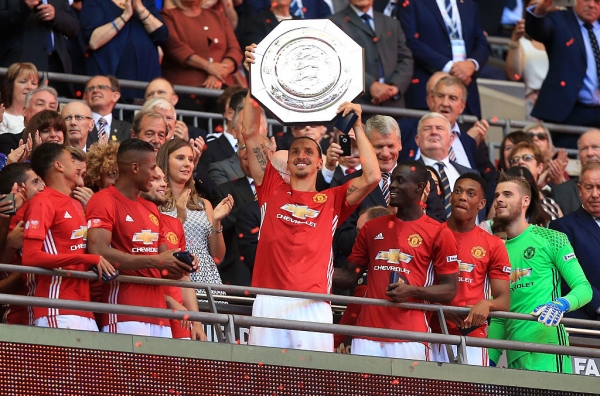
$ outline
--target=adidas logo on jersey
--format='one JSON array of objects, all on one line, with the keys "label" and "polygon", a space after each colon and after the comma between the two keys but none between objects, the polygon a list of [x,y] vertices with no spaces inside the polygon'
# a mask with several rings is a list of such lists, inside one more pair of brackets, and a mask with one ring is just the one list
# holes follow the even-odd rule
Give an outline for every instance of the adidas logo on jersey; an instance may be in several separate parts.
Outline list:
[{"label": "adidas logo on jersey", "polygon": [[375,240],[383,240],[384,238],[382,234],[383,233],[379,233],[374,239]]},{"label": "adidas logo on jersey", "polygon": [[67,219],[72,219],[72,217],[67,210],[64,215],[64,218]]},{"label": "adidas logo on jersey", "polygon": [[127,221],[125,222],[134,222],[134,221],[130,215],[127,215],[125,220]]}]

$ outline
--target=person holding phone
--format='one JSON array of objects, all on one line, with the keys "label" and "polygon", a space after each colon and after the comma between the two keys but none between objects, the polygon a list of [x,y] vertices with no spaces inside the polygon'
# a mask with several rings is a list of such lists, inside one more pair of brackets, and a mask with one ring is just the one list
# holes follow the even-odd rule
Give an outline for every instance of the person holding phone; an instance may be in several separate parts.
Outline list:
[{"label": "person holding phone", "polygon": [[[366,270],[368,278],[366,298],[390,299],[396,302],[432,302],[447,303],[456,296],[458,270],[456,241],[450,230],[422,213],[421,198],[429,180],[429,174],[424,164],[416,161],[407,161],[399,164],[392,172],[390,190],[390,206],[397,209],[396,213],[371,220],[361,227],[350,255],[344,267],[335,269],[333,280],[335,286],[346,289],[354,286]],[[430,331],[427,317],[422,311],[380,306],[362,305],[356,326],[426,332]],[[352,342],[351,354],[420,360],[428,360],[429,350],[427,343],[371,337],[355,337]]]},{"label": "person holding phone", "polygon": [[[115,184],[94,194],[88,203],[86,211],[88,222],[88,251],[93,254],[99,254],[118,267],[121,274],[154,278],[163,278],[179,279],[190,272],[190,266],[176,259],[173,254],[180,249],[169,249],[164,239],[163,229],[158,208],[152,203],[139,197],[140,192],[150,190],[153,181],[158,177],[154,149],[150,143],[137,139],[127,139],[120,144],[117,154],[118,176]],[[159,308],[166,308],[163,286],[123,283],[114,281],[104,285],[103,302]],[[172,338],[171,328],[166,321],[156,318],[116,314],[107,314],[102,316],[102,330],[106,332],[142,335]]]}]

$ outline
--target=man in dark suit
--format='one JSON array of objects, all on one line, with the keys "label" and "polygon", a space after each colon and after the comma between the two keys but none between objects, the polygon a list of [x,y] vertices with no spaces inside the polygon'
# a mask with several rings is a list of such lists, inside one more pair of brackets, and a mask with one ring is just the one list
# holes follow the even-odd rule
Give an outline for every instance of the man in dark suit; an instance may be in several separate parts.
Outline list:
[{"label": "man in dark suit", "polygon": [[[356,226],[359,216],[363,210],[376,206],[388,207],[390,179],[391,174],[398,163],[398,155],[402,148],[400,140],[400,130],[397,123],[393,118],[388,116],[376,115],[368,120],[365,127],[365,132],[376,153],[382,177],[378,187],[371,191],[359,205],[350,217],[339,227],[334,236],[333,249],[336,267],[344,266],[346,259],[350,254],[357,236]],[[441,222],[445,221],[445,215],[443,206],[438,194],[429,194],[426,203],[427,215]],[[362,169],[345,176],[339,180],[339,186],[345,183],[350,179],[362,175]],[[430,178],[430,189],[435,192],[435,185]],[[331,187],[338,185],[336,181],[332,181]]]},{"label": "man in dark suit", "polygon": [[[245,178],[246,175],[241,166],[239,151],[235,154],[234,154],[228,158],[215,162],[211,163],[208,168],[208,173],[210,177],[217,185],[240,178]],[[243,101],[242,104],[238,104],[233,115],[230,127],[228,129],[237,140],[237,145],[239,148],[241,135],[239,132],[241,126],[243,115]]]},{"label": "man in dark suit", "polygon": [[240,255],[240,259],[246,266],[252,275],[258,242],[258,232],[260,225],[260,221],[261,215],[258,201],[252,201],[239,208],[236,219],[235,228],[235,232],[238,237],[238,247]]},{"label": "man in dark suit", "polygon": [[343,10],[333,15],[329,18],[364,49],[365,65],[365,80],[366,92],[358,101],[365,104],[383,105],[389,107],[404,107],[404,95],[411,81],[413,70],[413,61],[411,53],[406,44],[406,39],[398,21],[373,10],[373,0],[350,0],[350,5]]},{"label": "man in dark suit", "polygon": [[[575,212],[551,222],[549,228],[565,233],[571,244],[585,274],[592,287],[593,294],[591,302],[578,310],[566,314],[566,316],[592,320],[600,320],[600,264],[597,258],[600,246],[600,162],[589,162],[582,168],[580,180],[578,186],[582,204]],[[566,287],[565,282],[562,287]]]},{"label": "man in dark suit", "polygon": [[65,36],[73,39],[79,31],[79,21],[69,12],[69,4],[67,0],[0,0],[0,10],[7,10],[10,16],[0,29],[2,36],[0,56],[0,66],[7,67],[16,62],[33,62],[39,70],[64,73],[72,73],[72,67]]},{"label": "man in dark suit", "polygon": [[[428,166],[431,166],[438,171],[441,178],[440,183],[440,188],[444,197],[444,205],[447,219],[451,214],[450,199],[450,195],[454,188],[454,184],[460,175],[475,170],[459,164],[449,158],[449,149],[455,136],[451,133],[451,126],[446,117],[439,113],[431,112],[422,117],[419,122],[416,139],[421,155],[418,160]],[[479,219],[481,222],[485,217],[485,209],[480,212]]]},{"label": "man in dark suit", "polygon": [[[600,14],[600,4],[596,1],[577,1],[573,9],[556,11],[550,0],[545,0],[526,12],[526,32],[531,38],[544,44],[549,57],[549,72],[541,87],[538,98],[531,115],[545,121],[575,125],[594,126],[600,125],[600,102],[599,77],[600,65],[596,64],[594,53],[600,54],[600,25],[598,21]],[[552,133],[554,144],[558,147],[576,148],[577,135]]]},{"label": "man in dark suit", "polygon": [[94,128],[88,136],[87,143],[87,147],[100,140],[101,137],[113,141],[123,141],[130,138],[131,124],[114,118],[112,111],[121,96],[120,91],[120,85],[117,79],[112,76],[93,76],[87,83],[85,88],[84,99],[92,111],[92,115],[94,122]]},{"label": "man in dark suit", "polygon": [[406,107],[421,109],[427,109],[426,96],[426,84],[430,76],[437,71],[444,71],[459,78],[468,88],[467,113],[481,117],[481,109],[479,95],[476,82],[477,72],[485,66],[490,53],[489,45],[480,25],[476,4],[471,0],[447,0],[442,4],[436,0],[421,0],[407,2],[398,11],[401,24],[415,62],[411,85],[406,94]]},{"label": "man in dark suit", "polygon": [[[488,149],[484,139],[490,126],[485,120],[477,121],[469,131],[461,130],[457,122],[459,115],[463,113],[466,106],[467,89],[460,79],[443,72],[437,72],[432,75],[427,83],[427,89],[428,93],[427,102],[429,110],[444,115],[452,127],[452,134],[454,135],[448,155],[451,160],[465,167],[477,170],[484,178],[489,187],[486,192],[487,208],[491,207],[497,181],[497,173],[494,166],[489,159]],[[402,133],[402,145],[403,149],[400,154],[400,161],[417,159],[421,156],[416,140],[418,119],[404,119],[399,122]],[[481,140],[477,141],[470,134],[474,135]]]},{"label": "man in dark suit", "polygon": [[[238,246],[238,234],[236,231],[236,220],[239,208],[255,200],[256,188],[253,180],[250,175],[246,146],[240,136],[238,155],[241,168],[244,173],[244,177],[235,180],[229,181],[216,187],[213,196],[213,205],[217,204],[229,194],[234,198],[234,206],[231,212],[222,222],[225,243],[227,247],[226,254],[222,262],[218,267],[222,279],[224,283],[247,286],[250,286],[251,276],[249,269],[243,263],[240,257],[240,252]],[[264,143],[272,150],[270,140],[264,136]]]},{"label": "man in dark suit", "polygon": [[[315,19],[326,18],[330,16],[332,12],[331,8],[327,4],[324,0],[277,0],[276,2],[283,7],[289,7],[291,14],[303,19]],[[255,15],[269,9],[274,2],[270,0],[248,0],[244,2],[245,14],[249,16]]]}]

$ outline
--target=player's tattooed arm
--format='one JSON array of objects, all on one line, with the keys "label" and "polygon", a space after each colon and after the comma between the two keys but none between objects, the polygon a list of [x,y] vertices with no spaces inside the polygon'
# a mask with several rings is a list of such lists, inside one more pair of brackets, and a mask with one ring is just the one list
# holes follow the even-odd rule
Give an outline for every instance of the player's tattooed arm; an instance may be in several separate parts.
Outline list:
[{"label": "player's tattooed arm", "polygon": [[351,195],[357,191],[358,191],[358,187],[353,184],[351,184],[348,188],[346,194],[346,198],[347,198]]},{"label": "player's tattooed arm", "polygon": [[268,162],[268,150],[265,144],[263,143],[258,147],[253,148],[253,152],[256,158],[259,165],[263,172],[266,171],[266,167]]}]

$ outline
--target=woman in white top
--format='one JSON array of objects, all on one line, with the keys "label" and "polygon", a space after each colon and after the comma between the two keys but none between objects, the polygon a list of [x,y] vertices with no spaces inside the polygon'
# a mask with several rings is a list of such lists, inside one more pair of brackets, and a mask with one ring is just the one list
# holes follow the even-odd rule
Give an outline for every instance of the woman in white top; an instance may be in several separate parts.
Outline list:
[{"label": "woman in white top", "polygon": [[2,87],[2,98],[5,108],[4,116],[0,125],[0,134],[8,133],[17,134],[21,134],[24,128],[23,115],[23,110],[25,106],[25,100],[28,92],[37,88],[40,77],[37,69],[33,63],[24,62],[26,63],[14,63],[8,69],[7,74]]},{"label": "woman in white top", "polygon": [[[540,42],[533,40],[525,34],[525,20],[520,20],[514,29],[509,42],[509,50],[507,54],[505,70],[508,78],[513,81],[523,81],[526,88],[525,96],[526,110],[526,119],[533,120],[530,114],[537,99],[539,91],[548,71],[549,65],[548,58],[544,45]],[[525,8],[538,4],[542,0],[528,0],[526,4]]]}]

